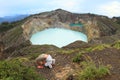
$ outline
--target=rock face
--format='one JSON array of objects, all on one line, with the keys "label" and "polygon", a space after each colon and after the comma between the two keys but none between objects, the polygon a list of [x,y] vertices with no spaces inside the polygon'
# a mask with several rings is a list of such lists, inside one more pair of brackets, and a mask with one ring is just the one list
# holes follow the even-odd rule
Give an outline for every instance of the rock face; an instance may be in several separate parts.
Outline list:
[{"label": "rock face", "polygon": [[[47,28],[57,27],[58,28],[65,28],[73,30],[79,31],[86,34],[88,36],[88,40],[90,40],[94,38],[98,38],[104,36],[109,36],[115,34],[116,30],[117,30],[116,25],[113,24],[112,20],[111,20],[108,18],[104,16],[99,16],[91,14],[77,14],[66,11],[61,9],[57,9],[57,10],[49,12],[46,12],[31,16],[30,18],[26,20],[24,24],[22,25],[24,36],[25,38],[29,40],[33,33],[34,34],[36,32],[43,30]],[[76,27],[71,27],[70,24],[72,23],[82,23],[83,25],[82,29],[81,27],[74,26]]]},{"label": "rock face", "polygon": [[[54,27],[61,28],[65,28],[70,29],[72,28],[68,25],[74,21],[73,18],[74,18],[72,13],[62,10],[56,10],[54,11],[49,12],[38,14],[39,15],[35,15],[31,17],[29,17],[31,18],[27,20],[22,26],[24,34],[26,39],[29,39],[33,33],[43,30],[47,28],[56,28]],[[73,29],[75,29],[74,27]],[[81,30],[80,28],[79,30]]]},{"label": "rock face", "polygon": [[[64,28],[73,30],[78,31],[79,31],[86,34],[88,37],[89,43],[90,41],[92,42],[96,38],[100,38],[104,36],[110,36],[115,34],[120,31],[120,27],[119,26],[114,20],[104,16],[102,16],[91,14],[78,14],[69,12],[61,9],[57,9],[57,10],[42,13],[30,16],[23,20],[16,22],[20,25],[18,25],[5,32],[1,33],[0,34],[0,41],[2,41],[5,47],[4,46],[5,51],[9,51],[7,52],[11,53],[16,50],[18,50],[17,48],[23,47],[26,45],[22,46],[22,45],[26,43],[30,45],[32,44],[29,41],[29,40],[32,35],[33,34],[39,31],[49,28]],[[75,26],[73,27],[69,25],[72,24],[77,24],[79,23],[83,24],[83,27]],[[101,39],[96,39],[99,40]],[[19,24],[20,23],[22,24]]]}]

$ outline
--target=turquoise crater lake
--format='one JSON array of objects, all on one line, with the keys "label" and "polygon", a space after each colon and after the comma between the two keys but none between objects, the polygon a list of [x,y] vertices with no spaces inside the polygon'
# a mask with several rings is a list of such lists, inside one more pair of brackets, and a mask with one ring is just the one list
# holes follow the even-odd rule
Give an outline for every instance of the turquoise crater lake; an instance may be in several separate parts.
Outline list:
[{"label": "turquoise crater lake", "polygon": [[61,48],[62,47],[67,45],[73,42],[78,40],[82,41],[87,42],[87,36],[84,34],[80,32],[66,29],[60,28],[48,28],[50,29],[46,29],[42,31],[36,33],[32,35],[31,39],[30,37],[30,41],[31,41],[33,45],[43,45],[47,44],[50,45],[54,45]]}]

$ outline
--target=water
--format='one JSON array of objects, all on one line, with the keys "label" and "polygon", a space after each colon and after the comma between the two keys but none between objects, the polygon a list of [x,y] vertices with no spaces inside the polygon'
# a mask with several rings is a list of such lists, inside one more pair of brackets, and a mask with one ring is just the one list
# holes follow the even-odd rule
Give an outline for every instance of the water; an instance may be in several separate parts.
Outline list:
[{"label": "water", "polygon": [[76,26],[83,27],[83,24],[79,23],[71,23],[70,26],[72,27]]},{"label": "water", "polygon": [[36,33],[32,35],[31,39],[29,40],[31,41],[33,45],[42,45],[46,44],[50,45],[54,45],[61,48],[62,47],[67,45],[75,41],[80,40],[86,42],[87,42],[87,36],[84,34],[83,33],[71,30],[60,28],[48,28],[50,29],[46,29],[42,31]]}]

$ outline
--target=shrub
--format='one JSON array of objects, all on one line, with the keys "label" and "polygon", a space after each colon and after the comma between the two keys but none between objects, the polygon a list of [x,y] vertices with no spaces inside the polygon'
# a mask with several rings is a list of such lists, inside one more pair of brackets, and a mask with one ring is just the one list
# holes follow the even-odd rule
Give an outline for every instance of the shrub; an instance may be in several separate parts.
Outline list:
[{"label": "shrub", "polygon": [[2,22],[0,25],[0,33],[8,30],[14,27],[15,26],[11,23],[7,22]]},{"label": "shrub", "polygon": [[73,50],[58,50],[57,52],[61,54],[71,54],[75,51]]},{"label": "shrub", "polygon": [[101,65],[100,65],[96,72],[97,73],[96,76],[101,77],[107,74],[110,74],[109,68],[105,66]]},{"label": "shrub", "polygon": [[88,48],[87,48],[83,51],[88,52],[92,52],[93,50],[92,49],[94,48],[90,47]]},{"label": "shrub", "polygon": [[31,53],[29,56],[30,61],[31,60],[35,60],[40,54],[41,53]]},{"label": "shrub", "polygon": [[35,70],[35,67],[26,66],[22,64],[22,60],[23,61],[25,60],[23,59],[24,60],[15,59],[8,61],[0,61],[0,80],[46,80],[41,76],[39,76]]},{"label": "shrub", "polygon": [[110,46],[111,45],[103,44],[98,44],[100,45],[96,45],[85,49],[86,52],[91,52],[97,50],[102,50],[106,48],[109,48]]},{"label": "shrub", "polygon": [[112,43],[112,47],[119,49],[120,49],[120,40],[118,41],[113,44]]},{"label": "shrub", "polygon": [[82,64],[83,68],[82,71],[78,72],[78,79],[81,80],[94,80],[98,78],[100,78],[110,73],[109,68],[105,66],[101,65],[97,67],[96,66],[93,62],[83,62]]},{"label": "shrub", "polygon": [[107,45],[108,44],[101,44],[96,46],[92,49],[95,50],[102,50],[111,46]]},{"label": "shrub", "polygon": [[73,57],[72,61],[75,62],[80,62],[82,59],[82,53],[78,53],[75,57]]}]

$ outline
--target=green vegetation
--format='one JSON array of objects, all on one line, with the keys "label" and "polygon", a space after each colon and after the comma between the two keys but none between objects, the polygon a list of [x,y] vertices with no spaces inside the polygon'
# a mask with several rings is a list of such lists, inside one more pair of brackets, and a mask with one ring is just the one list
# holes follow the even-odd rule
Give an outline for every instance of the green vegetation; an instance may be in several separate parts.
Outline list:
[{"label": "green vegetation", "polygon": [[70,49],[72,50],[61,50],[63,49],[59,50],[56,52],[63,54],[71,54],[75,52],[75,50]]},{"label": "green vegetation", "polygon": [[2,22],[0,25],[0,33],[3,32],[7,31],[22,24],[22,22],[25,20],[20,20],[22,21],[10,22],[12,23],[6,22]]},{"label": "green vegetation", "polygon": [[120,17],[113,17],[113,20],[115,18],[117,23],[120,24]]},{"label": "green vegetation", "polygon": [[112,47],[119,49],[120,49],[120,40],[118,41],[113,44],[112,43]]},{"label": "green vegetation", "polygon": [[108,67],[101,65],[100,64],[97,68],[95,64],[96,63],[90,62],[83,62],[81,63],[83,67],[83,69],[79,72],[78,73],[78,79],[81,80],[96,80],[97,78],[101,78],[108,74],[110,74],[110,71]]},{"label": "green vegetation", "polygon": [[96,45],[85,49],[84,51],[89,52],[91,52],[97,50],[102,50],[106,48],[109,48],[111,46],[107,44],[98,44],[100,45]]},{"label": "green vegetation", "polygon": [[35,60],[40,54],[41,53],[36,53],[32,54],[32,52],[29,56],[30,61],[31,60]]},{"label": "green vegetation", "polygon": [[27,65],[29,64],[27,64],[29,60],[26,58],[15,58],[17,59],[13,59],[8,61],[0,61],[0,80],[45,80],[42,76],[38,75],[36,71],[35,72],[35,67],[31,67]]},{"label": "green vegetation", "polygon": [[[87,53],[95,51],[99,51],[103,50],[107,48],[112,48],[113,47],[119,49],[120,49],[120,41],[118,41],[113,44],[102,44],[92,45],[88,47],[84,48],[80,48],[70,49],[60,49],[56,50],[57,53],[64,54],[75,54],[76,52],[79,53],[79,52],[82,53]],[[78,56],[77,54],[76,56]]]},{"label": "green vegetation", "polygon": [[82,59],[82,53],[78,53],[75,57],[73,57],[72,61],[75,62],[80,62]]},{"label": "green vegetation", "polygon": [[4,22],[0,24],[0,33],[8,30],[14,27],[15,26],[11,23],[8,22]]},{"label": "green vegetation", "polygon": [[111,46],[107,45],[108,44],[101,44],[96,46],[94,48],[93,46],[93,51],[96,50],[102,50]]}]

